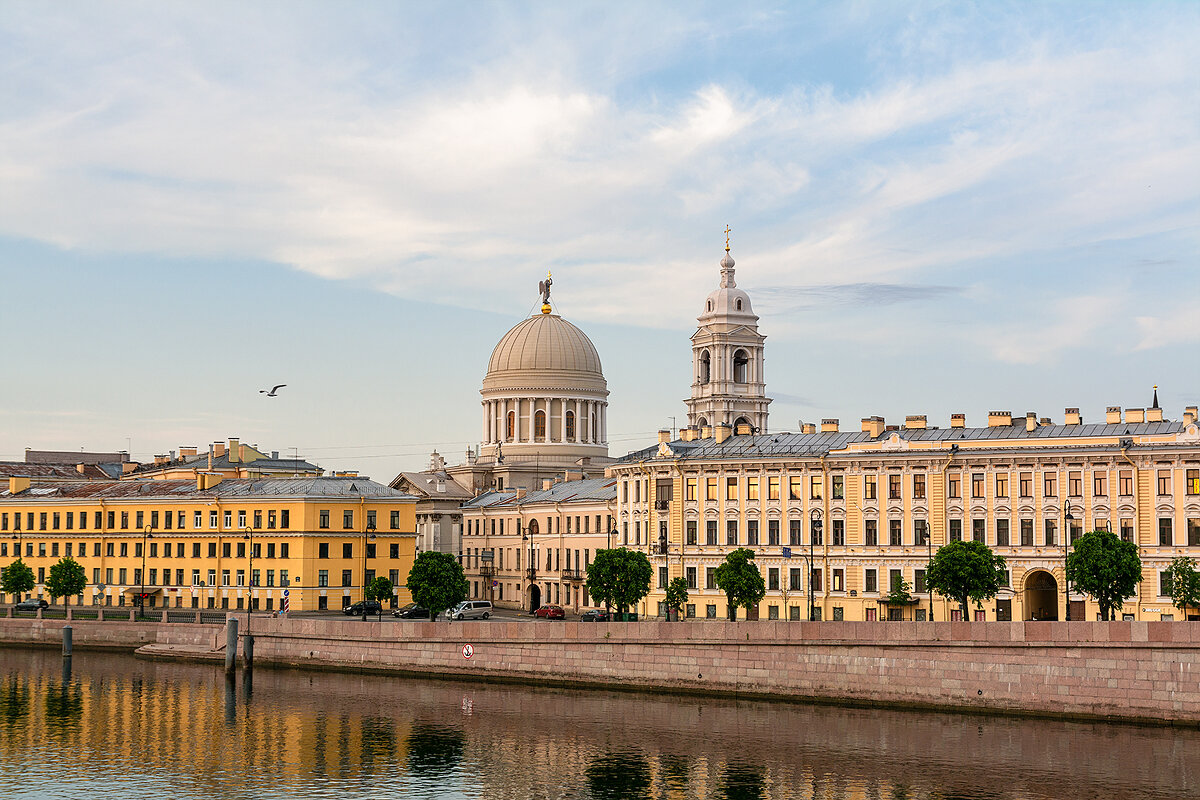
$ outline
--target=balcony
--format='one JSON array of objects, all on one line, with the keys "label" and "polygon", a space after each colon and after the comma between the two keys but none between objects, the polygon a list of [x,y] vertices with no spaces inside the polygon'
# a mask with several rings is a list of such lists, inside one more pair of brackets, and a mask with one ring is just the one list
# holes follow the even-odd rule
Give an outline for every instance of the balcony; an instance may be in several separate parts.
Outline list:
[{"label": "balcony", "polygon": [[580,570],[564,569],[562,572],[562,580],[564,581],[581,582],[585,580],[586,576],[584,572]]},{"label": "balcony", "polygon": [[487,564],[479,566],[479,574],[481,578],[490,578],[494,577],[496,573],[496,568],[492,565]]},{"label": "balcony", "polygon": [[657,511],[664,512],[669,510],[670,502],[669,500],[660,500],[655,501],[655,510]]},{"label": "balcony", "polygon": [[525,571],[526,578],[531,581],[536,581],[537,577],[537,568],[527,568]]}]

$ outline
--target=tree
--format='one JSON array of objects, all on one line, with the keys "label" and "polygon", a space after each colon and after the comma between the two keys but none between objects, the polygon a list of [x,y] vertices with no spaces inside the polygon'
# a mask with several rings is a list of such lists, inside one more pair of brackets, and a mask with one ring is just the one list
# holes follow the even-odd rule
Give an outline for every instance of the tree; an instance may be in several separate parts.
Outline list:
[{"label": "tree", "polygon": [[51,598],[64,597],[64,605],[69,605],[69,597],[81,594],[87,583],[85,570],[80,564],[70,557],[63,557],[58,562],[51,566],[46,586]]},{"label": "tree", "polygon": [[969,600],[981,605],[983,600],[992,598],[1007,581],[1004,558],[996,555],[983,542],[969,541],[953,541],[939,548],[926,568],[926,584],[932,590],[959,603],[965,620],[967,616]]},{"label": "tree", "polygon": [[619,548],[597,550],[594,560],[588,565],[585,589],[596,603],[603,603],[610,612],[615,605],[623,616],[630,606],[634,606],[649,593],[652,567],[645,553]]},{"label": "tree", "polygon": [[714,577],[717,587],[727,595],[731,615],[736,618],[736,609],[740,606],[746,607],[747,611],[761,600],[765,594],[765,582],[757,566],[753,563],[754,552],[747,548],[739,548],[727,554],[725,561],[716,568]]},{"label": "tree", "polygon": [[394,588],[392,582],[387,578],[383,576],[376,576],[367,586],[365,592],[365,596],[367,600],[376,600],[382,602],[386,600],[390,600],[393,596]]},{"label": "tree", "polygon": [[901,576],[896,576],[896,580],[892,584],[890,593],[886,596],[886,600],[889,605],[898,606],[907,605],[912,602],[911,585]]},{"label": "tree", "polygon": [[407,584],[414,601],[420,606],[429,609],[431,618],[435,620],[442,611],[450,608],[467,598],[469,586],[460,563],[452,554],[435,551],[423,551],[416,558],[408,576]]},{"label": "tree", "polygon": [[667,588],[665,601],[668,609],[681,614],[689,596],[687,582],[685,578],[681,577],[676,577],[670,581]]},{"label": "tree", "polygon": [[1142,582],[1142,561],[1138,556],[1138,546],[1132,542],[1126,542],[1110,531],[1093,531],[1077,538],[1074,547],[1067,559],[1067,580],[1079,591],[1094,598],[1100,606],[1100,620],[1110,620],[1128,597],[1132,597],[1137,590],[1137,585]]},{"label": "tree", "polygon": [[33,570],[19,558],[0,571],[0,586],[5,593],[14,595],[18,597],[31,591],[35,585]]},{"label": "tree", "polygon": [[1197,570],[1195,560],[1186,556],[1181,556],[1174,559],[1164,573],[1164,579],[1168,584],[1172,602],[1186,618],[1188,606],[1200,609],[1200,574]]}]

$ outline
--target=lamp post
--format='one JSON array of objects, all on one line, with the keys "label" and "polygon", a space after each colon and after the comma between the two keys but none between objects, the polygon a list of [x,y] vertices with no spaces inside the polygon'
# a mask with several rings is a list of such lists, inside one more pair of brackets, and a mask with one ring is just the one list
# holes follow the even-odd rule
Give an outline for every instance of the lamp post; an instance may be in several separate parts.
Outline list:
[{"label": "lamp post", "polygon": [[[927,520],[925,523],[925,539],[926,537],[929,556],[929,564],[931,564],[933,556],[932,549],[932,542],[931,527]],[[934,619],[934,614],[933,591],[928,582],[928,571],[929,567],[927,565],[926,572],[926,584],[929,595],[930,608],[929,619],[931,623]]]},{"label": "lamp post", "polygon": [[249,541],[248,550],[248,557],[249,561],[247,581],[249,586],[246,608],[246,630],[245,634],[248,640],[251,632],[251,612],[253,604],[253,588],[254,584],[253,571],[254,547],[253,538],[253,528],[247,525],[243,530],[243,539]]},{"label": "lamp post", "polygon": [[142,549],[142,564],[140,573],[139,612],[139,616],[144,619],[145,593],[146,562],[147,552],[147,540],[152,537],[152,527],[148,525],[144,527]]},{"label": "lamp post", "polygon": [[376,539],[376,527],[374,522],[368,520],[364,533],[363,564],[363,587],[362,610],[362,618],[363,622],[367,622],[367,592],[366,567],[368,540],[373,541]]},{"label": "lamp post", "polygon": [[[22,556],[21,549],[21,534],[19,530],[13,533],[12,538],[16,543],[15,546],[16,550],[15,554],[18,560],[20,560]],[[19,520],[21,515],[18,513],[15,517]],[[18,601],[22,599],[18,593],[17,597]]]},{"label": "lamp post", "polygon": [[814,621],[815,605],[815,595],[813,583],[813,578],[815,573],[814,564],[814,548],[815,540],[822,530],[822,513],[820,508],[813,508],[810,515],[811,522],[808,564],[809,566],[808,586],[809,590],[809,621]]},{"label": "lamp post", "polygon": [[1065,621],[1071,621],[1071,613],[1069,591],[1069,580],[1067,576],[1067,564],[1070,539],[1070,531],[1069,524],[1073,519],[1071,503],[1068,499],[1064,505],[1063,531],[1064,543],[1064,583]]}]

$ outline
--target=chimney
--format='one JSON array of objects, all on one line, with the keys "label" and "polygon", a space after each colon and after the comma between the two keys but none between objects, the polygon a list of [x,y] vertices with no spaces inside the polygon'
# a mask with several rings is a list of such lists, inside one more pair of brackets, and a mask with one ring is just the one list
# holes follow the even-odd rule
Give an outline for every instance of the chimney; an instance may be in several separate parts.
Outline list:
[{"label": "chimney", "polygon": [[687,442],[694,441],[696,433],[695,427],[689,426],[680,430],[680,437],[682,441]]},{"label": "chimney", "polygon": [[1130,408],[1125,410],[1125,423],[1140,423],[1144,421],[1144,408]]},{"label": "chimney", "polygon": [[741,423],[743,424],[738,424],[735,428],[736,435],[743,436],[752,434],[752,426],[746,423]]},{"label": "chimney", "polygon": [[861,419],[861,431],[869,434],[872,438],[876,438],[883,433],[885,422],[883,417],[879,416],[874,416]]},{"label": "chimney", "polygon": [[9,479],[9,494],[15,495],[28,490],[31,485],[31,478],[27,476],[11,476]]},{"label": "chimney", "polygon": [[964,413],[951,413],[951,428],[965,428],[965,423],[966,419]]},{"label": "chimney", "polygon": [[197,491],[205,491],[214,487],[222,481],[223,476],[217,473],[197,473]]},{"label": "chimney", "polygon": [[542,490],[546,491],[550,490],[553,485],[554,481],[548,478],[542,480]]},{"label": "chimney", "polygon": [[1064,425],[1078,425],[1082,424],[1082,419],[1079,408],[1065,408],[1064,412],[1065,416]]},{"label": "chimney", "polygon": [[800,433],[817,433],[817,426],[810,422],[806,422],[800,426]]},{"label": "chimney", "polygon": [[711,426],[706,425],[701,427],[700,431],[701,433],[700,438],[705,439],[712,438],[713,434],[713,430]]},{"label": "chimney", "polygon": [[154,466],[162,466],[168,464],[171,460],[165,455],[154,455]]},{"label": "chimney", "polygon": [[926,415],[907,415],[905,421],[905,428],[911,430],[917,430],[926,429],[927,425],[927,419]]},{"label": "chimney", "polygon": [[1200,409],[1196,406],[1186,406],[1184,413],[1184,423],[1189,424],[1197,421],[1200,417]]},{"label": "chimney", "polygon": [[1161,407],[1146,408],[1146,422],[1163,422],[1163,411]]},{"label": "chimney", "polygon": [[278,460],[279,458],[279,451],[271,451],[271,459],[274,460]]},{"label": "chimney", "polygon": [[1025,419],[1025,426],[1026,432],[1032,432],[1036,430],[1038,426],[1038,422],[1036,412],[1027,412]]},{"label": "chimney", "polygon": [[175,461],[175,451],[170,449],[169,454],[169,460],[171,461]]},{"label": "chimney", "polygon": [[129,474],[136,470],[138,464],[135,462],[122,462],[122,474]]},{"label": "chimney", "polygon": [[1012,416],[1011,411],[989,411],[988,416],[988,427],[1012,426]]},{"label": "chimney", "polygon": [[190,458],[195,458],[198,454],[198,449],[195,447],[181,447],[179,449],[180,459],[182,460]]},{"label": "chimney", "polygon": [[241,454],[240,447],[240,443],[238,438],[231,437],[229,440],[229,459],[230,463],[239,463]]},{"label": "chimney", "polygon": [[821,420],[820,429],[822,433],[829,432],[838,432],[839,428],[839,419],[833,418],[826,418]]},{"label": "chimney", "polygon": [[658,444],[667,443],[671,441],[671,431],[668,429],[659,429],[658,434]]},{"label": "chimney", "polygon": [[516,499],[522,499],[527,496],[528,491],[525,487],[516,487]]},{"label": "chimney", "polygon": [[716,426],[715,433],[715,440],[717,444],[723,443],[726,440],[732,435],[732,431],[731,426],[726,423],[721,423]]},{"label": "chimney", "polygon": [[219,441],[213,443],[212,450],[214,457],[219,458],[223,457],[225,455],[226,447],[224,441]]},{"label": "chimney", "polygon": [[1106,424],[1121,424],[1121,406],[1108,406],[1106,412]]},{"label": "chimney", "polygon": [[86,470],[86,465],[82,463],[78,463],[80,464],[76,464],[76,471],[80,474],[84,474]]}]

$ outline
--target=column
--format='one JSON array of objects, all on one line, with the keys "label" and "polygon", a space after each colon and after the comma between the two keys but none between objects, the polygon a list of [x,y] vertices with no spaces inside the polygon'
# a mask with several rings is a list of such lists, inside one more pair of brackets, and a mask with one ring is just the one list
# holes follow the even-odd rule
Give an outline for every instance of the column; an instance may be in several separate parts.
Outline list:
[{"label": "column", "polygon": [[567,423],[568,399],[564,397],[560,399],[560,439],[563,443],[567,443]]}]

